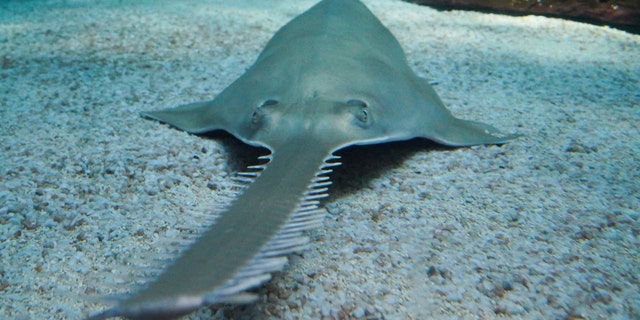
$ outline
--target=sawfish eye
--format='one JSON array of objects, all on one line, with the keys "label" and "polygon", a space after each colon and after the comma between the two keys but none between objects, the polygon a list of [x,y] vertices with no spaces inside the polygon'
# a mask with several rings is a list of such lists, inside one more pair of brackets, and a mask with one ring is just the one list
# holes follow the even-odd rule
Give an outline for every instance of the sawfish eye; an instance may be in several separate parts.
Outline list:
[{"label": "sawfish eye", "polygon": [[264,114],[260,109],[257,109],[257,110],[253,112],[251,118],[251,123],[254,125],[258,125],[256,124],[260,123],[263,118]]},{"label": "sawfish eye", "polygon": [[267,99],[260,104],[252,114],[251,119],[252,126],[253,125],[257,125],[263,121],[265,114],[265,113],[262,109],[263,107],[275,105],[279,103],[279,101],[277,100],[271,99]]},{"label": "sawfish eye", "polygon": [[362,122],[368,122],[368,113],[366,109],[362,109],[360,115],[359,120]]},{"label": "sawfish eye", "polygon": [[356,117],[362,127],[369,124],[370,118],[368,110],[368,106],[366,102],[356,99],[351,100],[347,101],[347,105],[351,107],[350,109],[351,113]]}]

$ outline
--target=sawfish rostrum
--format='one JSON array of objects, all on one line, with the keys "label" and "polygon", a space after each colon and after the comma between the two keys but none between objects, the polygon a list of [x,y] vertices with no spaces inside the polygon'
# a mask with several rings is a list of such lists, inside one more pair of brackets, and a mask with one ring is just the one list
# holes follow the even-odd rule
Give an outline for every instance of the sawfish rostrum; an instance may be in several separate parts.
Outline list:
[{"label": "sawfish rostrum", "polygon": [[141,290],[112,308],[90,318],[101,319],[118,316],[134,319],[174,318],[208,304],[252,302],[256,296],[246,292],[270,279],[271,273],[282,270],[289,254],[303,248],[307,241],[302,232],[321,224],[324,211],[320,209],[318,199],[327,196],[329,167],[340,164],[333,152],[347,146],[380,143],[421,137],[451,146],[504,143],[518,135],[504,135],[490,125],[453,117],[427,81],[415,75],[408,65],[404,53],[396,39],[364,5],[356,0],[324,0],[282,27],[271,39],[250,69],[211,101],[194,103],[167,110],[147,112],[142,115],[195,134],[224,129],[247,144],[269,148],[271,154],[264,157],[266,164],[252,167],[243,176],[255,177],[254,181],[196,241],[160,275]]}]

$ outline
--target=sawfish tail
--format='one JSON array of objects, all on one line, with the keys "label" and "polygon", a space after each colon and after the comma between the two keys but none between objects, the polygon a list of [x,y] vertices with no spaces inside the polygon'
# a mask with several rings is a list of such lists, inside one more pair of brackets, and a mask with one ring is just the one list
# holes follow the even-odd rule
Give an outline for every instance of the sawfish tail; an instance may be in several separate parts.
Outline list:
[{"label": "sawfish tail", "polygon": [[261,158],[270,161],[263,165],[249,167],[249,171],[240,175],[244,177],[255,177],[255,181],[239,196],[208,230],[157,278],[143,289],[112,308],[88,318],[94,320],[122,317],[130,319],[172,319],[189,313],[204,305],[224,303],[250,303],[258,297],[245,291],[263,284],[270,279],[273,272],[281,271],[287,262],[287,255],[301,250],[309,243],[303,232],[321,225],[326,210],[319,208],[319,199],[328,196],[327,190],[331,183],[327,174],[333,171],[329,168],[339,165],[339,157],[333,156],[331,151],[321,150],[301,150],[291,147]]}]

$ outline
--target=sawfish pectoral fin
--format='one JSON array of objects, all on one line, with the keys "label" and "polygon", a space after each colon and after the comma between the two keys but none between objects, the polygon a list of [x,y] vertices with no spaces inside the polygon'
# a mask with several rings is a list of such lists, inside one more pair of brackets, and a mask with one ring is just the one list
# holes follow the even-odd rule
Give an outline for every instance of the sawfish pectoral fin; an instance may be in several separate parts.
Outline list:
[{"label": "sawfish pectoral fin", "polygon": [[442,144],[450,146],[466,146],[486,144],[503,144],[522,135],[516,134],[505,134],[496,128],[485,123],[451,117],[450,121],[444,126],[442,130],[424,135],[424,137]]},{"label": "sawfish pectoral fin", "polygon": [[153,119],[170,125],[182,130],[192,133],[203,133],[214,130],[225,129],[225,123],[222,112],[215,107],[214,101],[206,101],[187,104],[173,108],[155,111],[141,112],[141,116]]}]

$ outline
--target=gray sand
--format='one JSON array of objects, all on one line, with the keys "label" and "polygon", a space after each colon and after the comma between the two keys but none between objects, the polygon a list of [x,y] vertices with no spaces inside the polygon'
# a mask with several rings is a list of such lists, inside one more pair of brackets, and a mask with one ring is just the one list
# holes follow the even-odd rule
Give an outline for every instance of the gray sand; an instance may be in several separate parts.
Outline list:
[{"label": "gray sand", "polygon": [[[518,132],[527,136],[503,146],[446,149],[421,141],[348,151],[325,206],[329,214],[323,229],[313,231],[311,249],[292,257],[290,266],[260,290],[261,302],[250,306],[200,310],[188,318],[326,319],[484,319],[500,317],[521,319],[640,319],[639,243],[640,163],[640,37],[612,29],[538,17],[513,17],[463,12],[442,12],[397,1],[373,0],[365,2],[398,38],[416,72],[437,83],[434,87],[455,115],[493,124],[507,132]],[[219,206],[229,202],[236,192],[229,177],[248,162],[246,153],[256,153],[228,136],[197,137],[139,117],[138,112],[212,98],[249,66],[272,33],[315,2],[311,1],[150,1],[130,5],[112,1],[13,1],[0,3],[0,303],[0,319],[74,319],[106,308],[100,297],[130,292],[145,274],[165,265],[152,259],[175,257],[176,244],[192,238]]]}]

